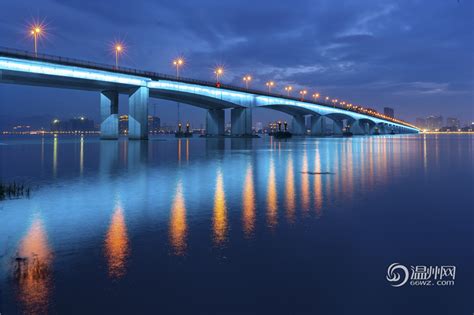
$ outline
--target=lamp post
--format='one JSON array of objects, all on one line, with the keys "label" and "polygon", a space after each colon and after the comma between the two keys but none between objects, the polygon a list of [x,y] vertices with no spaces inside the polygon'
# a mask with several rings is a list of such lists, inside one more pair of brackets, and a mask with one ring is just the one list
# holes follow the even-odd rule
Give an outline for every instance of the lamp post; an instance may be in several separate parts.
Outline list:
[{"label": "lamp post", "polygon": [[246,88],[247,89],[249,88],[249,84],[252,79],[253,78],[249,75],[247,75],[243,77],[243,81],[245,82]]},{"label": "lamp post", "polygon": [[290,93],[292,90],[293,89],[292,86],[287,86],[284,88],[287,93],[287,96],[290,96]]},{"label": "lamp post", "polygon": [[268,92],[271,93],[271,91],[272,87],[276,84],[272,81],[268,81],[267,83],[266,81],[266,85],[268,88]]},{"label": "lamp post", "polygon": [[223,67],[217,67],[214,72],[214,73],[216,77],[216,84],[219,84],[219,80],[222,75],[223,75],[224,71]]},{"label": "lamp post", "polygon": [[35,57],[37,57],[37,44],[39,37],[41,37],[43,34],[43,28],[40,24],[36,24],[31,27],[30,33],[34,40],[34,47]]},{"label": "lamp post", "polygon": [[173,64],[176,68],[176,78],[179,79],[179,69],[183,64],[184,66],[184,59],[182,58],[178,58],[174,60],[173,59]]},{"label": "lamp post", "polygon": [[312,96],[315,101],[320,97],[320,94],[318,93],[314,93]]},{"label": "lamp post", "polygon": [[119,43],[115,43],[114,45],[115,57],[115,68],[118,69],[118,66],[119,56],[122,52],[123,54],[124,48],[123,44]]},{"label": "lamp post", "polygon": [[305,96],[307,93],[307,91],[305,90],[303,90],[299,92],[301,96],[301,101],[304,101]]}]

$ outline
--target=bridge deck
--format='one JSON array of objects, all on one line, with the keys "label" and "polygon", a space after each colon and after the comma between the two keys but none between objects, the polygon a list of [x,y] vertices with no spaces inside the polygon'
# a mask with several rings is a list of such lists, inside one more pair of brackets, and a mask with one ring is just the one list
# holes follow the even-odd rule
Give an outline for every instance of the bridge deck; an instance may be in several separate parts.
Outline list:
[{"label": "bridge deck", "polygon": [[[0,47],[0,57],[6,57],[45,62],[61,65],[85,68],[142,77],[154,80],[165,80],[212,87],[216,88],[216,83],[211,81],[202,80],[180,77],[176,79],[176,76],[160,73],[124,67],[116,67],[112,65],[105,64],[81,60],[72,58],[68,58],[46,54],[36,54],[32,52],[2,47]],[[301,101],[301,98],[289,96],[284,94],[267,92],[262,90],[250,89],[238,86],[220,83],[219,88],[262,96],[275,97],[296,101]],[[369,112],[360,111],[356,109],[343,106],[330,102],[320,101],[316,101],[309,99],[305,99],[304,102],[323,106],[330,108],[335,108],[356,113],[362,114],[391,122],[391,120],[386,118],[375,115]],[[413,126],[405,122],[398,120],[392,122],[400,124],[413,128]]]}]

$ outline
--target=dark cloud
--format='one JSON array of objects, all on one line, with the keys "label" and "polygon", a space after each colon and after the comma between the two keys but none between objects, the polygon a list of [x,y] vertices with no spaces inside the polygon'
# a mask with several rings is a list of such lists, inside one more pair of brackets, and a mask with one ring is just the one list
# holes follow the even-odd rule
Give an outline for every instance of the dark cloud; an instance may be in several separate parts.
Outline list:
[{"label": "dark cloud", "polygon": [[[129,66],[163,72],[172,72],[169,61],[178,54],[185,55],[188,62],[184,75],[211,80],[211,67],[218,63],[224,63],[228,69],[225,80],[239,85],[243,73],[252,73],[256,79],[253,85],[261,87],[267,79],[276,79],[280,87],[287,84],[314,89],[320,92],[357,103],[375,106],[393,105],[405,120],[431,114],[456,115],[465,119],[473,120],[474,78],[474,6],[472,1],[395,1],[379,0],[357,1],[312,0],[280,1],[167,1],[135,1],[37,0],[33,9],[29,0],[4,0],[0,14],[0,46],[29,49],[31,45],[23,30],[26,21],[33,16],[46,16],[51,26],[51,39],[40,48],[45,52],[103,62],[111,62],[106,46],[115,38],[125,39],[128,46],[128,56],[124,61]],[[36,103],[44,102],[51,111],[66,114],[66,109],[56,101],[53,90],[34,89],[35,95],[30,98],[15,93],[29,88],[8,89],[0,86],[1,114],[11,111],[19,113],[37,111]],[[81,104],[71,99],[71,109],[97,115],[96,97],[91,95],[81,99]],[[162,109],[162,116],[172,118],[174,109]],[[18,110],[17,102],[22,102],[24,110]]]}]

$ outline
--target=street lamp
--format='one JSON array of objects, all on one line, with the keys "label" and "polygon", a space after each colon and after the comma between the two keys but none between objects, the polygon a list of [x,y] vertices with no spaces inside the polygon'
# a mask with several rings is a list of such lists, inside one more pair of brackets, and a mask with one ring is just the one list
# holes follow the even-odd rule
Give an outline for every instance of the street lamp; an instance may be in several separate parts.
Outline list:
[{"label": "street lamp", "polygon": [[216,77],[216,84],[219,84],[219,80],[222,75],[223,75],[224,71],[223,67],[217,67],[214,72],[214,73]]},{"label": "street lamp", "polygon": [[246,88],[247,89],[249,88],[249,84],[252,79],[253,78],[249,75],[247,75],[243,77],[243,81],[245,82]]},{"label": "street lamp", "polygon": [[184,59],[182,58],[178,58],[174,60],[173,59],[173,64],[176,68],[176,78],[179,79],[179,69],[183,64],[184,66]]},{"label": "street lamp", "polygon": [[318,93],[314,93],[312,96],[314,99],[315,100],[319,98],[320,96],[320,94]]},{"label": "street lamp", "polygon": [[299,92],[301,96],[301,101],[303,101],[306,94],[307,94],[307,90],[303,90]]},{"label": "street lamp", "polygon": [[39,38],[43,36],[44,32],[44,27],[40,24],[35,24],[31,26],[30,31],[30,35],[33,37],[34,41],[34,47],[35,57],[37,57],[37,43]]},{"label": "street lamp", "polygon": [[292,86],[287,86],[284,88],[287,93],[288,96],[290,96],[290,93],[292,90],[293,89]]},{"label": "street lamp", "polygon": [[276,84],[272,81],[268,81],[267,83],[266,81],[266,85],[268,88],[268,92],[271,93],[271,91],[272,87]]},{"label": "street lamp", "polygon": [[125,49],[124,44],[120,42],[115,42],[117,43],[114,43],[113,47],[115,54],[115,68],[118,69],[118,65],[119,55],[123,53]]}]

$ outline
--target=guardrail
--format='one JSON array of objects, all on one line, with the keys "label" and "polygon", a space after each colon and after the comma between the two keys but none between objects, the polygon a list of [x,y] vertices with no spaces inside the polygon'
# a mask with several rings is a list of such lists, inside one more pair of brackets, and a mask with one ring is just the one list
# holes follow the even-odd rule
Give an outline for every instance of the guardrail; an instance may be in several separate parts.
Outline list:
[{"label": "guardrail", "polygon": [[[150,78],[154,80],[166,80],[185,83],[203,85],[203,86],[216,87],[216,82],[182,77],[178,77],[172,75],[154,72],[135,69],[121,66],[117,67],[107,64],[93,62],[41,53],[36,54],[29,51],[0,47],[0,56],[28,59],[29,60],[42,61],[64,65],[85,67],[96,70],[101,70]],[[303,99],[278,93],[274,93],[227,84],[219,83],[219,87],[230,90],[254,94],[263,96],[276,97],[296,101],[302,101],[308,103],[325,106],[331,108],[335,108],[369,116],[414,128],[416,127],[398,119],[391,119],[386,117],[382,117],[349,107],[343,106],[331,102],[319,101],[314,101],[310,99]]]}]

